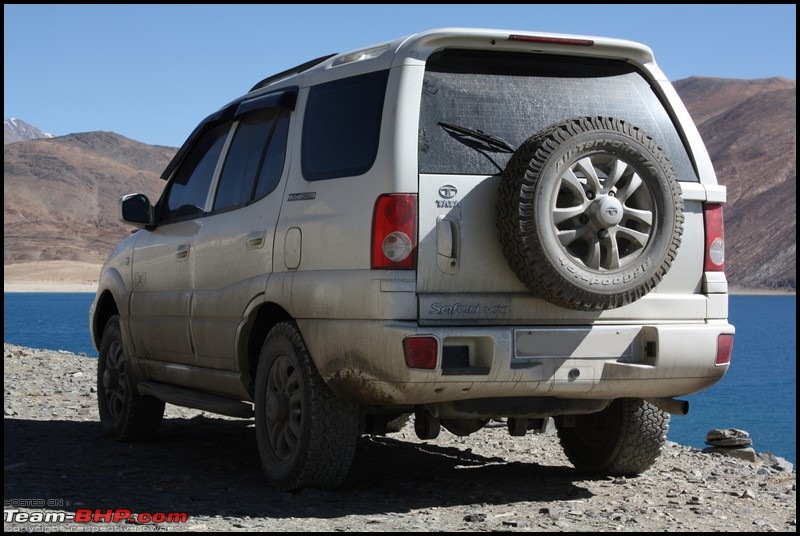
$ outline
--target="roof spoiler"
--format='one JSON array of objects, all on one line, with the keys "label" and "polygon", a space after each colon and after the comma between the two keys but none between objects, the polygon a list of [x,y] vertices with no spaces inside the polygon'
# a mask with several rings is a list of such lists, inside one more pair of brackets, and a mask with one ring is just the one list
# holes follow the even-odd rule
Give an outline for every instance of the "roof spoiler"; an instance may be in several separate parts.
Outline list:
[{"label": "roof spoiler", "polygon": [[315,66],[336,55],[335,52],[334,54],[330,54],[314,59],[294,67],[273,75],[262,80],[250,89],[250,92],[260,89],[276,81],[305,71]]}]

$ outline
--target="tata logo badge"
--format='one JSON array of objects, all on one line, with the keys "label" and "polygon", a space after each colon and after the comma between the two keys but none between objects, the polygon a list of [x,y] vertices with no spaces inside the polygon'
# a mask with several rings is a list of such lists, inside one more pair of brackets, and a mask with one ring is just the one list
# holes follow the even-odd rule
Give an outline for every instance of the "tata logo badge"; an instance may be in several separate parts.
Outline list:
[{"label": "tata logo badge", "polygon": [[456,196],[457,190],[455,186],[451,185],[444,185],[439,188],[438,192],[441,198],[446,199],[451,199]]}]

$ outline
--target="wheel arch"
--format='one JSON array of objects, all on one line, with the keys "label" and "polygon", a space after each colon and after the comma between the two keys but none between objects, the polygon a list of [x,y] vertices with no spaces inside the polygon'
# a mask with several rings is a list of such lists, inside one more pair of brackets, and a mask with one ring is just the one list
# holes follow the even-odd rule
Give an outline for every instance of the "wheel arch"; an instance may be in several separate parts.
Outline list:
[{"label": "wheel arch", "polygon": [[94,347],[99,350],[105,328],[109,319],[118,313],[122,319],[120,323],[124,338],[127,333],[126,325],[127,313],[127,308],[120,308],[120,304],[129,291],[120,272],[113,268],[107,270],[101,275],[100,286],[91,307],[90,318],[90,330]]},{"label": "wheel arch", "polygon": [[110,290],[105,290],[95,299],[93,315],[91,320],[92,336],[94,347],[99,350],[100,345],[106,325],[111,317],[119,314],[119,309],[115,298]]},{"label": "wheel arch", "polygon": [[293,319],[286,309],[274,302],[265,302],[252,309],[240,333],[239,369],[246,374],[247,382],[246,389],[253,398],[255,393],[255,381],[259,358],[265,340],[269,332],[273,327],[281,322]]}]

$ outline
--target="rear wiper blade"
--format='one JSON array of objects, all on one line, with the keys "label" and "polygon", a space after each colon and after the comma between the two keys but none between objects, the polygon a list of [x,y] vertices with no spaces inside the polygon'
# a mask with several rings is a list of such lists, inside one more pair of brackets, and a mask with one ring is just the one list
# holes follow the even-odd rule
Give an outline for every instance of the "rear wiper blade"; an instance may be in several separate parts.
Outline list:
[{"label": "rear wiper blade", "polygon": [[482,141],[494,148],[505,152],[512,153],[516,152],[516,148],[504,140],[496,136],[491,135],[484,132],[448,122],[441,121],[437,123],[447,130]]}]

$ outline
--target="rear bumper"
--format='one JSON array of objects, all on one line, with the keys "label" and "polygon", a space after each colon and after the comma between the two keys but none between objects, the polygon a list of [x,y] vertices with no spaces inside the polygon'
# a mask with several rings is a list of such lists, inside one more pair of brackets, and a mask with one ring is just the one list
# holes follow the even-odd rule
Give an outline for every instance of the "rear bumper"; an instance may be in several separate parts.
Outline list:
[{"label": "rear bumper", "polygon": [[[607,325],[528,327],[419,327],[416,323],[338,320],[299,320],[298,324],[319,372],[337,396],[368,406],[414,406],[483,399],[540,397],[605,400],[627,397],[646,398],[666,398],[699,392],[718,382],[728,370],[728,364],[716,365],[717,341],[721,334],[734,334],[734,327],[726,322],[689,324]],[[406,366],[402,340],[412,336],[431,336],[439,342],[435,368],[428,370],[413,369]]]}]

